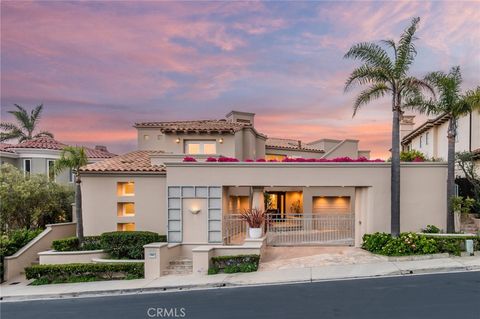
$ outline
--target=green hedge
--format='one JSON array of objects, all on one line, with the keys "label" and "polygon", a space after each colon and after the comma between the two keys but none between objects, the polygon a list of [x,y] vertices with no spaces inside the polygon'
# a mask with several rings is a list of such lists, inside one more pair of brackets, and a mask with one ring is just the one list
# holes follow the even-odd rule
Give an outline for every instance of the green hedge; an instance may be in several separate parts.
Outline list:
[{"label": "green hedge", "polygon": [[94,250],[98,250],[103,249],[100,236],[85,236],[84,239],[84,244],[80,247],[78,237],[70,237],[52,241],[52,249],[56,251],[79,251]]},{"label": "green hedge", "polygon": [[144,259],[144,245],[155,242],[166,242],[166,236],[157,234],[157,233],[145,231],[119,231],[113,232],[104,233],[100,236],[103,249],[109,254],[111,258],[120,259]]},{"label": "green hedge", "polygon": [[389,256],[395,256],[416,255],[442,253],[448,253],[459,256],[465,249],[465,239],[472,239],[474,242],[474,250],[480,250],[480,237],[475,235],[469,236],[440,236],[436,234],[401,233],[399,237],[395,238],[389,234],[377,232],[373,234],[364,234],[363,239],[362,248],[373,253]]},{"label": "green hedge", "polygon": [[213,257],[211,258],[212,264],[212,268],[209,269],[209,274],[215,274],[221,271],[225,273],[250,272],[257,271],[259,263],[260,256],[255,254],[249,255],[225,256]]},{"label": "green hedge", "polygon": [[25,274],[27,279],[35,279],[35,281],[31,284],[36,285],[56,283],[78,282],[91,281],[111,280],[126,279],[138,279],[144,277],[144,263],[107,263],[96,264],[92,263],[88,264],[76,263],[70,264],[61,264],[37,265],[25,268]]}]

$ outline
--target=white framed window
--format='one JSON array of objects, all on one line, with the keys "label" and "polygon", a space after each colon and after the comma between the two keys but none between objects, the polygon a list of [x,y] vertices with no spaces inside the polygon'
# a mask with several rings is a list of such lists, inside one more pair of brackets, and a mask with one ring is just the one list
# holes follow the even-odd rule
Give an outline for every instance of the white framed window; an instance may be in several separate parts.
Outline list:
[{"label": "white framed window", "polygon": [[55,172],[54,170],[55,160],[47,160],[47,175],[50,181],[55,181]]},{"label": "white framed window", "polygon": [[72,183],[75,181],[75,176],[72,169],[69,169],[69,182]]},{"label": "white framed window", "polygon": [[31,160],[29,159],[24,159],[23,162],[23,166],[24,176],[26,176],[30,175],[31,171]]},{"label": "white framed window", "polygon": [[128,181],[130,182],[117,182],[117,196],[134,196],[135,194],[135,186],[134,182]]},{"label": "white framed window", "polygon": [[131,217],[135,216],[135,204],[132,202],[123,202],[121,203],[117,203],[117,216],[120,217]]},{"label": "white framed window", "polygon": [[210,155],[216,154],[216,141],[214,140],[188,140],[186,141],[185,142],[185,153],[188,154],[194,155],[201,154],[212,154]]},{"label": "white framed window", "polygon": [[423,136],[424,135],[420,136],[419,145],[420,148],[422,148],[423,144]]},{"label": "white framed window", "polygon": [[429,143],[429,132],[426,132],[425,137],[425,145],[428,145]]},{"label": "white framed window", "polygon": [[143,135],[143,139],[145,140],[149,140],[150,136],[148,135]]}]

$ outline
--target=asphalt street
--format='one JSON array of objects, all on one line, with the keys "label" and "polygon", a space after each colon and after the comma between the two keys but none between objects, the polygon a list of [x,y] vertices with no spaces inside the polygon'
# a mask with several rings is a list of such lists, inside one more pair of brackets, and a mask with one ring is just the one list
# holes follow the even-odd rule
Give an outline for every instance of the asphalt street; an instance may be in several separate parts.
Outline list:
[{"label": "asphalt street", "polygon": [[224,319],[289,318],[369,318],[393,319],[398,318],[436,318],[480,319],[480,272],[458,273],[352,280],[267,286],[215,289],[128,295],[15,302],[4,302],[0,304],[2,319],[27,319],[60,318],[65,319],[88,318],[116,319],[125,318],[220,318]]}]

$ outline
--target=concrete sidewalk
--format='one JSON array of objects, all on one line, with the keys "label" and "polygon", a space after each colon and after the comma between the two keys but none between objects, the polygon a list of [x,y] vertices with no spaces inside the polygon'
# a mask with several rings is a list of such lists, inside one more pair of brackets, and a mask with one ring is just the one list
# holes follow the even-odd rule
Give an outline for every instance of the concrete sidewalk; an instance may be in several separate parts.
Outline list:
[{"label": "concrete sidewalk", "polygon": [[15,285],[2,284],[0,294],[2,301],[15,301],[40,299],[80,297],[121,294],[130,294],[150,292],[173,291],[192,289],[199,289],[240,286],[311,282],[334,280],[377,277],[382,276],[399,276],[403,275],[461,271],[480,271],[480,256],[473,257],[450,257],[434,259],[410,261],[389,261],[370,263],[301,268],[297,268],[261,271],[250,273],[203,275],[166,276],[153,280],[142,279],[63,284],[57,284],[38,286],[28,286],[28,280]]}]

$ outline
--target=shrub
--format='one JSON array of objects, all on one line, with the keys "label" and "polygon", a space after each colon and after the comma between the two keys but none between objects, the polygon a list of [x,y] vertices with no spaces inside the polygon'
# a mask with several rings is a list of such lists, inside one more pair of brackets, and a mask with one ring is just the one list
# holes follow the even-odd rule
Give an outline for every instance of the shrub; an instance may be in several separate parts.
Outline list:
[{"label": "shrub", "polygon": [[422,229],[422,233],[441,233],[441,229],[437,227],[434,225],[427,225],[426,228]]},{"label": "shrub", "polygon": [[235,158],[227,157],[219,157],[217,161],[220,162],[239,162],[239,160]]},{"label": "shrub", "polygon": [[212,257],[212,266],[207,273],[212,274],[216,274],[222,271],[225,273],[250,272],[257,271],[259,263],[260,257],[261,256],[254,254],[250,255],[224,256]]},{"label": "shrub", "polygon": [[144,277],[144,267],[143,263],[113,263],[99,264],[73,263],[70,264],[37,265],[25,268],[25,274],[27,279],[36,279],[32,284],[36,285],[43,284],[74,282],[122,279],[138,279]]},{"label": "shrub", "polygon": [[155,242],[166,242],[166,236],[157,234],[157,233],[145,231],[117,231],[115,232],[109,232],[101,234],[101,244],[103,248],[112,258],[119,259],[144,259],[144,245]]},{"label": "shrub", "polygon": [[213,157],[208,157],[206,160],[206,162],[217,162],[217,159]]},{"label": "shrub", "polygon": [[4,257],[10,256],[14,254],[37,236],[43,231],[42,229],[32,230],[24,229],[20,229],[11,232],[3,234],[0,238],[0,281],[3,281],[3,272],[4,268],[3,265]]},{"label": "shrub", "polygon": [[412,150],[408,151],[402,151],[400,154],[400,160],[404,162],[423,162],[427,160],[426,156],[421,152],[417,150]]},{"label": "shrub", "polygon": [[102,247],[101,240],[100,236],[84,236],[84,242],[82,247],[79,246],[79,242],[77,237],[70,237],[52,241],[52,249],[58,251],[79,251],[94,250],[98,250],[103,249]]},{"label": "shrub", "polygon": [[184,157],[183,162],[197,162],[197,160],[195,158],[187,156],[188,157]]},{"label": "shrub", "polygon": [[465,239],[472,239],[474,242],[474,249],[480,249],[480,237],[474,235],[466,237],[464,236],[443,236],[433,233],[431,234],[401,233],[399,237],[395,238],[388,233],[378,233],[371,234],[367,234],[363,236],[362,248],[373,253],[389,256],[420,255],[424,254],[445,253],[449,253],[455,255],[460,255],[461,251],[465,251]]}]

